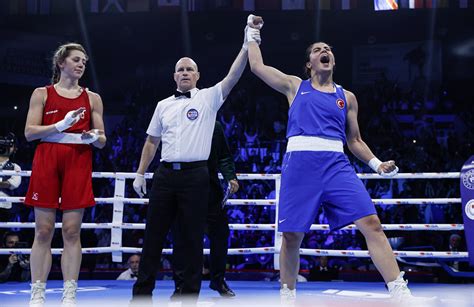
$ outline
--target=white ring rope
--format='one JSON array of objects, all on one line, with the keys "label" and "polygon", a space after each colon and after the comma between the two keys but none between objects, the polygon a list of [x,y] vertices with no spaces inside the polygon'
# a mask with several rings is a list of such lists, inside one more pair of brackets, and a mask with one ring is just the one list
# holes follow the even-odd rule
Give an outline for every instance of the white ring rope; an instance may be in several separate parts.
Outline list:
[{"label": "white ring rope", "polygon": [[[460,179],[460,172],[427,172],[425,173],[399,173],[392,177],[383,177],[375,173],[360,173],[356,175],[361,179]],[[127,179],[135,179],[135,173],[113,172],[92,172],[92,178],[117,178],[119,177]],[[278,179],[282,176],[279,174],[242,174],[238,173],[237,176],[239,180],[263,180]],[[27,177],[31,176],[31,171],[26,171],[0,170],[0,176],[20,176]],[[149,179],[153,178],[153,173],[146,173],[144,178]],[[222,179],[221,175],[218,176]]]},{"label": "white ring rope", "polygon": [[[141,253],[141,248],[121,246],[121,235],[123,229],[145,229],[145,224],[119,222],[123,217],[123,204],[148,204],[148,199],[118,197],[108,198],[95,198],[97,204],[108,204],[113,203],[118,220],[114,219],[114,223],[83,223],[81,229],[112,229],[111,247],[103,247],[83,248],[81,253],[86,254],[119,253],[119,258],[113,257],[114,261],[121,261],[121,253]],[[460,198],[415,198],[411,199],[371,199],[375,205],[420,205],[431,204],[448,205],[462,203]],[[442,231],[463,230],[465,225],[459,224],[383,224],[383,229],[389,231]],[[391,178],[386,178],[374,173],[356,175],[362,179],[460,179],[460,172],[440,172],[438,173],[400,173]],[[427,258],[445,258],[468,259],[468,252],[456,252],[408,251],[394,251],[394,255],[398,257]],[[338,250],[306,249],[300,250],[300,255],[346,257],[370,257],[369,252],[360,250]],[[124,196],[125,184],[125,179],[135,179],[135,173],[109,172],[92,172],[92,178],[115,178],[116,182],[114,195]],[[234,248],[228,249],[228,255],[257,254],[279,254],[279,249],[275,247],[259,247],[255,248]],[[276,224],[229,224],[229,228],[233,230],[247,230],[276,231]],[[249,200],[245,199],[231,199],[227,201],[227,205],[267,205],[276,206],[278,199]],[[277,191],[279,188],[280,174],[236,174],[239,180],[276,180]],[[0,222],[0,228],[34,228],[36,223],[28,222]],[[9,254],[13,253],[24,254],[30,254],[32,249],[0,248],[0,254]],[[1,170],[0,176],[31,176],[31,171],[9,171]],[[24,203],[24,197],[1,197],[0,202]],[[314,230],[329,231],[329,225],[323,224],[313,224],[310,229]],[[356,225],[348,225],[340,230],[357,230]],[[62,249],[53,247],[52,254],[62,254]],[[163,249],[163,254],[172,254],[172,249]],[[145,178],[149,179],[153,178],[153,173],[146,173]],[[117,182],[121,182],[121,191],[117,192]],[[56,228],[62,228],[62,223],[55,223]],[[209,249],[204,249],[204,254],[209,254]]]},{"label": "white ring rope", "polygon": [[[468,252],[447,252],[441,251],[437,252],[433,251],[395,251],[393,252],[396,257],[425,258],[450,258],[463,259],[468,257]],[[301,255],[320,256],[350,257],[365,258],[371,257],[368,251],[358,250],[335,250],[313,249],[304,249],[304,248],[299,250]],[[115,252],[132,253],[141,253],[142,249],[141,248],[129,247],[113,248],[109,247],[95,247],[91,248],[82,248],[82,254],[99,254]],[[232,248],[228,249],[228,254],[231,255],[256,254],[278,254],[279,252],[273,247],[259,247],[257,248]],[[19,248],[7,249],[0,249],[0,254],[9,254],[13,253],[20,254],[30,254],[32,249],[17,249]],[[52,254],[58,255],[62,253],[62,249],[58,248],[52,248]],[[172,249],[163,249],[163,254],[169,255],[172,254]],[[203,251],[205,255],[209,255],[209,249],[204,249]]]},{"label": "white ring rope", "polygon": [[[423,205],[427,204],[448,205],[457,204],[461,203],[461,198],[414,198],[412,199],[372,199],[373,205]],[[228,205],[250,205],[265,206],[269,205],[274,206],[276,205],[276,199],[256,199],[252,200],[242,199],[230,199],[225,203]],[[114,198],[95,198],[96,204],[109,204],[113,203],[117,200],[119,200],[125,204],[148,204],[149,200],[145,198],[121,198],[118,197]],[[23,203],[25,198],[23,197],[0,197],[0,202]]]},{"label": "white ring rope", "polygon": [[[464,230],[464,224],[382,224],[383,229],[387,231],[445,231]],[[118,228],[132,230],[145,230],[145,224],[135,223],[82,223],[81,229],[107,229]],[[269,231],[275,231],[276,227],[275,224],[229,224],[230,230]],[[0,228],[35,228],[35,222],[0,222]],[[312,224],[309,230],[320,231],[329,231],[329,224]],[[340,229],[341,230],[357,230],[356,225],[352,224]],[[55,228],[62,228],[62,223],[55,223]]]}]

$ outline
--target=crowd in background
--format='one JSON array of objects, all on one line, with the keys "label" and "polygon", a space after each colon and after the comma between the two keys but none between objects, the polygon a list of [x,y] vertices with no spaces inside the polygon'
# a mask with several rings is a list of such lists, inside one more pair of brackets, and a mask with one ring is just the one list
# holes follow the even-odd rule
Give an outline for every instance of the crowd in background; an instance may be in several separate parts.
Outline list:
[{"label": "crowd in background", "polygon": [[[381,78],[374,85],[354,90],[359,102],[359,123],[363,138],[375,154],[382,160],[394,159],[402,172],[442,172],[459,171],[464,161],[473,153],[474,127],[474,113],[470,104],[459,103],[443,86],[431,87],[428,93],[415,85],[403,90],[396,82]],[[286,125],[288,106],[285,98],[270,92],[265,96],[257,96],[255,87],[243,88],[237,87],[218,113],[218,119],[223,125],[231,148],[238,173],[280,173],[282,161],[286,146]],[[146,136],[146,126],[155,108],[156,94],[147,85],[141,85],[126,95],[127,112],[112,126],[107,126],[107,147],[95,152],[93,171],[107,171],[134,172],[137,168],[142,146]],[[363,180],[372,198],[444,198],[459,197],[459,181],[451,180]],[[390,205],[376,206],[382,224],[438,223],[462,224],[461,205]],[[312,231],[307,234],[301,248],[353,250],[367,249],[361,234],[356,231]],[[449,238],[454,232],[386,232],[394,249],[415,250],[420,247],[438,251],[449,251]],[[270,206],[227,206],[230,223],[261,224],[275,223],[275,208]],[[240,231],[232,230],[230,235],[228,248],[273,246],[274,231]],[[275,183],[271,180],[242,181],[240,190],[232,197],[239,199],[275,199]],[[228,269],[273,269],[273,257],[269,255],[229,256]],[[109,229],[97,229],[82,230],[83,247],[110,246],[111,235]],[[85,255],[82,267],[88,271],[114,269],[123,265],[111,262],[111,254]],[[84,223],[111,222],[113,212],[111,204],[101,204],[85,211]],[[17,203],[11,210],[0,209],[2,221],[34,221],[32,210]],[[329,259],[329,265],[338,269],[353,270],[374,270],[367,259]],[[13,160],[26,170],[30,170],[34,146],[19,136],[19,149]],[[125,205],[123,222],[134,223],[145,223],[146,205]],[[94,179],[95,197],[113,197],[114,179]],[[123,230],[123,247],[141,247],[143,242],[143,230]],[[321,264],[318,258],[303,256],[301,262],[301,269],[311,270]],[[358,173],[372,172],[366,165],[349,154],[349,158]],[[12,195],[25,195],[28,183],[26,177],[19,189],[12,191]],[[18,229],[26,241],[33,239],[33,229]],[[136,197],[129,180],[126,186],[126,197]],[[325,213],[321,211],[314,224],[326,224]],[[163,256],[163,269],[169,269],[171,265],[169,257]],[[54,237],[53,247],[60,247],[60,233]],[[159,162],[156,158],[148,170],[153,170]],[[52,265],[60,266],[57,258]],[[167,246],[173,246],[170,239]],[[464,248],[461,242],[460,251]]]}]

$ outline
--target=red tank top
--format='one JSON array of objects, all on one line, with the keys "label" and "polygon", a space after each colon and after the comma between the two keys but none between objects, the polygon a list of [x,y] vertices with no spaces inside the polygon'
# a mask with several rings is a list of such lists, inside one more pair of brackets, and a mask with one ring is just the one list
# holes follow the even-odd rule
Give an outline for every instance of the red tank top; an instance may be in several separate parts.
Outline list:
[{"label": "red tank top", "polygon": [[46,87],[47,91],[47,97],[44,108],[43,113],[42,125],[51,125],[56,123],[63,119],[68,112],[75,110],[81,107],[85,107],[85,112],[83,117],[75,124],[63,132],[74,133],[80,133],[83,131],[89,131],[91,128],[91,109],[88,94],[84,88],[82,92],[77,98],[67,98],[59,95],[52,84]]}]

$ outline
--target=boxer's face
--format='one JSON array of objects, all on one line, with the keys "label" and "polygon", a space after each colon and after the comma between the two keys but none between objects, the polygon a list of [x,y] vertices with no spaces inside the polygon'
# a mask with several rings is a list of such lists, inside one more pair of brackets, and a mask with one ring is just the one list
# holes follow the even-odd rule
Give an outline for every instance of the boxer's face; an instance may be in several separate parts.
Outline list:
[{"label": "boxer's face", "polygon": [[75,79],[79,79],[83,76],[86,66],[87,60],[87,56],[82,52],[78,50],[72,50],[62,63],[58,63],[61,70],[61,74],[65,74],[70,77]]},{"label": "boxer's face", "polygon": [[317,73],[326,72],[332,72],[335,65],[335,59],[334,55],[330,46],[325,43],[320,42],[318,43],[314,43],[311,47],[311,51],[309,55],[309,60],[306,64],[307,68]]}]

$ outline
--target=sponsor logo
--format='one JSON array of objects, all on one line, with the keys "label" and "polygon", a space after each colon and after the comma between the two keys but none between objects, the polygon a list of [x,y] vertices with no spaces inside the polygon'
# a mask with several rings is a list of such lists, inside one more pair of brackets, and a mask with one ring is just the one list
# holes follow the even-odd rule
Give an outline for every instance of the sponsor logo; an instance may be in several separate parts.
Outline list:
[{"label": "sponsor logo", "polygon": [[39,198],[39,194],[37,192],[33,192],[32,195],[32,199],[37,201]]},{"label": "sponsor logo", "polygon": [[305,91],[307,92],[301,92],[301,95],[305,95],[310,93],[310,91]]},{"label": "sponsor logo", "polygon": [[53,114],[58,112],[58,110],[51,110],[53,111],[49,111],[45,112],[45,115],[48,115]]},{"label": "sponsor logo", "polygon": [[470,189],[474,189],[474,169],[472,169],[463,174],[462,179],[463,184],[466,188]]},{"label": "sponsor logo", "polygon": [[195,109],[191,109],[187,111],[186,115],[189,120],[194,120],[198,118],[199,114],[199,112]]},{"label": "sponsor logo", "polygon": [[280,222],[278,223],[282,223],[286,220],[288,220],[286,218],[278,221]]},{"label": "sponsor logo", "polygon": [[471,220],[474,220],[474,199],[472,199],[466,204],[465,209],[465,213],[467,217]]},{"label": "sponsor logo", "polygon": [[345,107],[345,103],[344,100],[340,99],[337,99],[336,102],[336,106],[337,104],[338,108],[343,109]]}]

